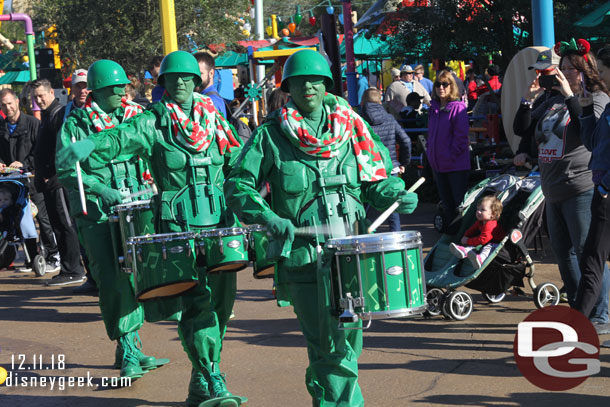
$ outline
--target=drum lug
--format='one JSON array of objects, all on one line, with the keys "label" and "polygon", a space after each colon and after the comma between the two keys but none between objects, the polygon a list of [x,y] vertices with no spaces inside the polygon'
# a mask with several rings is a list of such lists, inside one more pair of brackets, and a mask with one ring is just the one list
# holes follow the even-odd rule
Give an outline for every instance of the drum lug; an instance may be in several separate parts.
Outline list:
[{"label": "drum lug", "polygon": [[190,242],[187,242],[186,246],[187,252],[187,257],[191,257],[192,253],[192,248]]},{"label": "drum lug", "polygon": [[143,262],[142,253],[142,249],[140,248],[139,247],[136,251],[137,258],[139,262]]},{"label": "drum lug", "polygon": [[119,222],[119,216],[115,215],[110,215],[109,217],[108,215],[109,222],[115,223]]},{"label": "drum lug", "polygon": [[346,298],[340,299],[340,306],[344,311],[339,317],[339,321],[343,323],[353,323],[358,322],[359,318],[357,314],[354,312],[355,300],[359,300],[361,297],[356,299],[352,297],[351,293],[346,293]]},{"label": "drum lug", "polygon": [[222,238],[223,237],[219,237],[219,242],[218,240],[220,254],[224,256],[224,244]]},{"label": "drum lug", "polygon": [[167,260],[167,250],[165,245],[162,245],[162,256],[163,260]]},{"label": "drum lug", "polygon": [[196,243],[199,253],[203,256],[205,256],[205,242],[203,241],[201,241]]}]

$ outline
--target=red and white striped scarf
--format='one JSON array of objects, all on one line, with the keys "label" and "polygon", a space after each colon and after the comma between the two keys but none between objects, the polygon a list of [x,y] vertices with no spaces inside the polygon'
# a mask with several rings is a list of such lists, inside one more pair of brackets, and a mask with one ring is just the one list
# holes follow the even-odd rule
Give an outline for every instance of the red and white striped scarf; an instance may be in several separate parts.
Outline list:
[{"label": "red and white striped scarf", "polygon": [[[87,98],[83,107],[94,126],[97,132],[99,132],[110,129],[115,127],[110,116],[99,107],[90,94]],[[126,98],[122,98],[120,106],[124,108],[124,112],[121,123],[126,121],[126,120],[143,112],[143,108],[140,105],[127,100]]]}]

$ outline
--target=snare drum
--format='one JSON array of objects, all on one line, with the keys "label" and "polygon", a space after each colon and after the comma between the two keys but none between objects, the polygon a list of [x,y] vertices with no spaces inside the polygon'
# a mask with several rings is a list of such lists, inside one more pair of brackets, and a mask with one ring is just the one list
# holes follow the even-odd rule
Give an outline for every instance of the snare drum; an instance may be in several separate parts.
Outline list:
[{"label": "snare drum", "polygon": [[127,243],[129,248],[127,252],[133,265],[135,291],[138,302],[159,298],[177,296],[196,286],[199,282],[195,263],[194,246],[195,232],[178,232],[131,237]]},{"label": "snare drum", "polygon": [[198,233],[198,245],[202,253],[205,257],[205,263],[208,273],[225,272],[236,272],[245,269],[249,263],[248,248],[248,228],[238,227],[204,230]]},{"label": "snare drum", "polygon": [[123,267],[125,271],[132,271],[132,265],[130,260],[125,255],[128,251],[127,241],[131,238],[137,236],[149,235],[154,233],[154,216],[150,204],[150,200],[143,200],[117,205],[112,208],[112,214],[109,218],[110,221],[119,223],[122,246],[122,255],[120,255],[118,261]]},{"label": "snare drum", "polygon": [[275,262],[271,260],[267,260],[267,251],[269,240],[264,227],[260,225],[252,225],[248,227],[249,233],[250,253],[253,263],[253,275],[255,279],[273,278],[274,274]]},{"label": "snare drum", "polygon": [[345,322],[353,322],[359,318],[376,319],[395,318],[422,314],[426,309],[425,294],[426,290],[423,272],[421,236],[419,232],[407,231],[351,236],[327,240],[326,246],[334,255],[331,277],[331,298],[334,309],[341,314],[340,321]]}]

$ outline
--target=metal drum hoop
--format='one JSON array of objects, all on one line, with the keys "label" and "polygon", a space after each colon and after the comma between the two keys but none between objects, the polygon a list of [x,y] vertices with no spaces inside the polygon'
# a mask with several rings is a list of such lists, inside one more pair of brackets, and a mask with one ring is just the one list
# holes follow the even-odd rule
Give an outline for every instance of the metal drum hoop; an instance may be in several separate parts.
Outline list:
[{"label": "metal drum hoop", "polygon": [[[360,235],[328,240],[325,245],[329,249],[336,249],[336,254],[353,254],[400,250],[406,249],[417,248],[422,244],[420,232],[391,232],[384,234]],[[393,237],[396,239],[389,239]]]},{"label": "metal drum hoop", "polygon": [[152,207],[150,206],[151,200],[144,200],[140,201],[136,201],[122,204],[116,205],[111,209],[115,213],[130,211],[144,209],[149,209]]},{"label": "metal drum hoop", "polygon": [[196,234],[193,232],[175,232],[171,233],[167,233],[150,235],[139,236],[135,236],[129,239],[127,243],[128,245],[151,244],[158,243],[162,243],[175,240],[190,240],[195,238]]}]

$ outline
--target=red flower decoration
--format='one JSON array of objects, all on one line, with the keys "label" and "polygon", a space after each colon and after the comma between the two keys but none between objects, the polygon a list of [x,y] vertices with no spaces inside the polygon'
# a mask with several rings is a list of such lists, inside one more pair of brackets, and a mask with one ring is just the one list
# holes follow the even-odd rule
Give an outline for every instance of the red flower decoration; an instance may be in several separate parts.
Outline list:
[{"label": "red flower decoration", "polygon": [[587,54],[590,50],[591,47],[590,46],[589,42],[584,39],[578,39],[576,42],[581,55],[583,55]]}]

